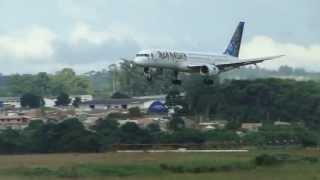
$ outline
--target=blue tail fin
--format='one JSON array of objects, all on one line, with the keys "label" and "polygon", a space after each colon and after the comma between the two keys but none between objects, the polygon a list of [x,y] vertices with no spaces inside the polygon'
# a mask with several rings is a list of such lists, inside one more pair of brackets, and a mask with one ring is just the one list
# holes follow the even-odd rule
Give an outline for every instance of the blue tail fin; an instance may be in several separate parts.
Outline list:
[{"label": "blue tail fin", "polygon": [[245,22],[240,22],[235,32],[234,33],[232,38],[227,48],[224,53],[225,54],[232,56],[237,57],[239,56],[240,46],[241,46],[242,36]]}]

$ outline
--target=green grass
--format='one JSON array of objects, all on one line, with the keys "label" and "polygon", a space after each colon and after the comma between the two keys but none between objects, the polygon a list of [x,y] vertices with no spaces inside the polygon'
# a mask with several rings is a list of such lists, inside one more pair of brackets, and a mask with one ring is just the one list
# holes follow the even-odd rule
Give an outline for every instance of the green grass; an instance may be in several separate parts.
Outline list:
[{"label": "green grass", "polygon": [[[61,179],[98,179],[115,179],[119,180],[134,179],[182,179],[186,180],[201,179],[238,180],[242,179],[277,180],[299,180],[303,179],[320,180],[320,162],[315,161],[320,157],[320,151],[316,150],[301,150],[255,150],[248,153],[127,153],[83,154],[61,154],[39,155],[26,155],[0,156],[0,179],[14,180],[19,179],[33,180],[40,179],[52,180]],[[270,166],[264,166],[256,165],[254,161],[255,157],[261,153],[274,154],[287,154],[291,157],[283,163]]]}]

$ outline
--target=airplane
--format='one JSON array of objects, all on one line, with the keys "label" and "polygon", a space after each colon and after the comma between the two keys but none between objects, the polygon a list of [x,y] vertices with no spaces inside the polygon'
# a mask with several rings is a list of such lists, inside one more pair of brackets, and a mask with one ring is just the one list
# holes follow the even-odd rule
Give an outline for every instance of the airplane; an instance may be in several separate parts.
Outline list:
[{"label": "airplane", "polygon": [[161,71],[164,69],[170,69],[174,71],[174,78],[171,83],[178,85],[181,85],[181,81],[178,77],[179,72],[190,73],[197,73],[205,76],[204,81],[205,84],[213,84],[213,80],[210,78],[217,76],[222,73],[228,71],[244,66],[249,65],[256,65],[265,61],[283,57],[284,55],[271,56],[265,57],[246,59],[239,58],[239,55],[242,38],[243,31],[245,22],[239,22],[239,23],[225,51],[221,54],[213,54],[194,52],[189,52],[166,50],[144,50],[140,51],[132,61],[125,59],[121,60],[127,61],[133,65],[139,66],[144,68],[144,75],[148,81],[152,81],[152,69],[160,69]]}]

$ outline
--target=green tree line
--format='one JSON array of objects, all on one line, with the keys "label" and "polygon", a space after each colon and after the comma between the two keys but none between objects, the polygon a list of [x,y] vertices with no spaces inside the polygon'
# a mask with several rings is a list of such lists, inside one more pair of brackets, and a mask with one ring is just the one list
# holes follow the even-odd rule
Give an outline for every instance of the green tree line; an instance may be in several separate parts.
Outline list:
[{"label": "green tree line", "polygon": [[23,94],[30,93],[40,96],[54,96],[58,95],[62,93],[75,94],[85,94],[92,93],[92,88],[91,83],[87,77],[83,75],[77,75],[72,69],[66,68],[60,71],[59,71],[54,74],[50,74],[43,72],[34,75],[28,74],[22,74],[24,75],[17,74],[11,75],[6,78],[6,82],[2,88],[5,93],[0,92],[5,96],[19,96]]},{"label": "green tree line", "polygon": [[270,79],[244,80],[238,80],[226,81],[222,83],[217,83],[213,86],[207,86],[203,85],[199,77],[194,77],[186,82],[184,86],[186,93],[184,100],[188,105],[189,114],[200,115],[210,118],[208,119],[223,119],[237,122],[263,122],[268,123],[276,121],[285,121],[297,123],[302,122],[310,128],[320,128],[320,84],[313,81],[298,81],[292,80]]},{"label": "green tree line", "polygon": [[110,117],[106,117],[97,121],[96,125],[89,129],[85,128],[81,122],[77,118],[68,119],[59,123],[53,123],[49,122],[45,123],[41,121],[33,121],[27,128],[20,130],[7,129],[0,131],[0,154],[7,154],[34,153],[50,153],[73,152],[103,152],[113,150],[113,145],[124,144],[197,144],[202,145],[210,143],[220,143],[225,144],[226,142],[239,143],[244,142],[248,145],[256,146],[273,145],[271,144],[279,145],[279,142],[286,145],[291,144],[307,146],[317,146],[319,142],[319,134],[302,127],[293,127],[288,129],[273,127],[267,127],[259,132],[249,133],[242,137],[238,136],[234,131],[226,130],[213,130],[204,132],[199,130],[182,128],[176,129],[172,129],[166,132],[161,131],[157,124],[151,124],[144,128],[140,127],[134,123],[128,123],[120,126],[117,121]]}]

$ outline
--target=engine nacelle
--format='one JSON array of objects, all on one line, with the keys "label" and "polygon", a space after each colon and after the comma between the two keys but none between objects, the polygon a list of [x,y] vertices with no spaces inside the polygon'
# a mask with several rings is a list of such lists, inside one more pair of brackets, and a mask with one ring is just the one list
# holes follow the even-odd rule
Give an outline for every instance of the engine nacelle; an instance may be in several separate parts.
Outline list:
[{"label": "engine nacelle", "polygon": [[205,65],[200,68],[200,74],[209,76],[213,76],[219,74],[219,68],[217,66],[208,64],[209,65]]}]

